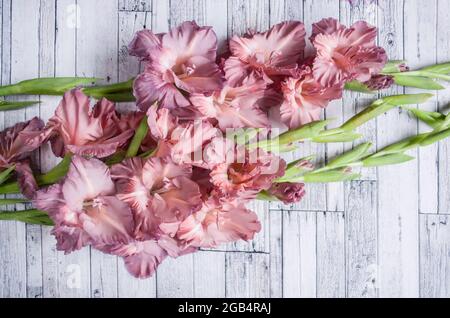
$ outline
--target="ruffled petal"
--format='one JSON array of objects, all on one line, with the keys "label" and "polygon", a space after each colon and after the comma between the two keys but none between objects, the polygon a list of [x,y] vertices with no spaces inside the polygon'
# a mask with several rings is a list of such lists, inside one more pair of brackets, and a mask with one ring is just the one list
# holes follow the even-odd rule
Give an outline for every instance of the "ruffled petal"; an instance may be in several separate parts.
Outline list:
[{"label": "ruffled petal", "polygon": [[82,210],[84,200],[91,200],[101,195],[104,196],[115,194],[115,189],[114,184],[111,179],[110,173],[108,168],[104,163],[97,159],[85,159],[79,156],[73,156],[71,164],[67,176],[62,187],[62,191],[67,204],[72,208],[76,210]]},{"label": "ruffled petal", "polygon": [[145,111],[157,101],[161,107],[172,109],[176,107],[185,107],[190,105],[189,101],[181,93],[171,82],[166,82],[158,72],[147,71],[137,76],[134,82],[133,89],[133,93],[136,98],[136,101],[141,110]]},{"label": "ruffled petal", "polygon": [[167,183],[161,191],[153,196],[150,203],[150,207],[154,214],[163,221],[161,223],[174,223],[184,219],[189,215],[199,209],[201,205],[201,195],[199,187],[195,182],[185,177],[181,176],[172,179],[170,183]]},{"label": "ruffled petal", "polygon": [[186,243],[196,247],[215,247],[220,244],[236,241],[240,239],[249,240],[253,238],[255,234],[260,231],[261,226],[255,213],[247,209],[241,204],[226,204],[222,206],[210,201],[204,204],[201,210],[188,217],[180,226],[177,236],[180,239],[186,241]]},{"label": "ruffled petal", "polygon": [[344,30],[346,26],[341,25],[338,20],[334,18],[325,18],[314,24],[312,26],[312,34],[310,38],[310,42],[314,42],[316,36],[320,34],[329,34],[333,33],[337,31]]},{"label": "ruffled petal", "polygon": [[128,49],[129,55],[136,56],[142,59],[146,59],[151,58],[150,54],[152,50],[156,49],[161,46],[161,39],[162,35],[156,35],[151,31],[147,29],[143,29],[145,30],[138,31],[129,45]]},{"label": "ruffled petal", "polygon": [[111,254],[117,255],[123,257],[124,259],[127,270],[136,278],[147,278],[153,275],[160,263],[166,258],[167,254],[164,249],[159,246],[157,241],[153,240],[148,240],[144,241],[137,241],[124,245],[118,245],[110,249]]},{"label": "ruffled petal", "polygon": [[166,139],[176,126],[177,124],[177,118],[172,115],[169,109],[163,108],[157,109],[159,108],[155,105],[148,109],[147,113],[148,119],[148,124],[151,134],[157,139]]},{"label": "ruffled petal", "polygon": [[63,251],[67,254],[80,249],[90,244],[90,237],[81,229],[76,227],[62,226],[55,226],[51,233],[55,236],[57,243],[56,247],[58,251]]},{"label": "ruffled petal", "polygon": [[126,243],[130,241],[132,237],[134,228],[134,222],[132,214],[128,205],[115,197],[111,196],[107,196],[103,197],[99,197],[92,201],[92,205],[84,207],[83,213],[80,214],[80,221],[84,230],[88,233],[95,245],[96,244],[103,244]]},{"label": "ruffled petal", "polygon": [[15,125],[0,132],[0,166],[5,167],[9,166],[11,164],[29,157],[30,153],[41,146],[49,137],[49,132],[44,130],[43,131],[44,124],[42,120],[36,117],[29,121],[15,124]]},{"label": "ruffled petal", "polygon": [[162,35],[162,46],[176,52],[180,55],[180,59],[186,59],[192,56],[201,56],[205,58],[210,62],[214,62],[216,58],[217,44],[217,36],[211,27],[200,27],[193,21],[187,21],[172,29],[166,34]]},{"label": "ruffled petal", "polygon": [[305,40],[306,31],[303,23],[295,21],[287,21],[275,25],[267,31],[263,33],[257,33],[248,37],[242,37],[234,36],[230,41],[230,49],[233,55],[247,62],[252,58],[257,62],[266,66],[289,67],[296,64],[298,60],[302,57],[306,43]]},{"label": "ruffled petal", "polygon": [[31,199],[33,198],[35,194],[38,189],[38,186],[36,181],[32,170],[28,162],[22,162],[17,164],[15,170],[17,174],[18,178],[18,182],[21,192],[26,198]]}]

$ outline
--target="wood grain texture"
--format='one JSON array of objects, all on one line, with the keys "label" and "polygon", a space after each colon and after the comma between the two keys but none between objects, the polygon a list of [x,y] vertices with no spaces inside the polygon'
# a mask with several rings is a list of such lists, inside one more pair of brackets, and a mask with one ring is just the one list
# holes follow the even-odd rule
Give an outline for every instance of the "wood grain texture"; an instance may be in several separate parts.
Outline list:
[{"label": "wood grain texture", "polygon": [[[379,291],[381,297],[413,297],[418,296],[418,277],[419,273],[418,264],[418,184],[417,161],[413,161],[402,165],[378,168],[378,186],[379,246]],[[408,13],[404,11],[404,0],[394,0],[392,1],[380,1],[378,10],[379,38],[379,44],[385,48],[391,59],[403,59],[408,48],[403,46],[405,33],[404,18]],[[404,110],[395,109],[377,118],[377,147],[382,147],[388,144],[417,133],[417,124],[416,120],[408,116]],[[404,93],[404,88],[395,87],[383,92],[384,95]],[[417,151],[411,151],[412,155],[417,156]]]},{"label": "wood grain texture", "polygon": [[450,297],[450,217],[442,215],[433,215],[420,215],[420,264],[421,268],[420,273],[420,291],[421,297],[439,297],[446,298]]},{"label": "wood grain texture", "polygon": [[[68,255],[58,252],[50,228],[0,221],[0,297],[407,297],[450,297],[450,288],[450,142],[445,142],[410,153],[419,159],[400,166],[364,170],[361,180],[346,183],[307,185],[307,198],[298,204],[255,202],[248,206],[258,213],[263,229],[252,242],[239,242],[165,261],[152,279],[140,280],[131,277],[120,259],[87,248]],[[450,23],[447,17],[450,7],[449,0],[386,0],[370,1],[308,0],[63,0],[1,0],[0,5],[0,81],[4,84],[38,76],[94,76],[104,78],[103,82],[123,81],[136,75],[141,67],[139,60],[127,55],[127,45],[136,31],[146,27],[156,33],[164,32],[186,20],[195,20],[201,25],[213,26],[219,40],[219,53],[227,50],[226,38],[244,33],[249,29],[262,30],[287,19],[303,20],[309,33],[313,22],[332,15],[348,26],[361,19],[379,27],[379,44],[385,47],[391,59],[407,59],[413,68],[450,60]],[[401,138],[429,129],[404,112],[395,109],[358,129],[376,149]],[[369,104],[376,96],[345,92],[342,101],[332,102],[323,118],[335,118],[330,127],[335,127]],[[0,113],[0,129],[38,115],[45,120],[52,116],[60,97],[30,96],[19,99],[39,99],[42,104],[23,110]],[[352,147],[352,143],[327,145],[304,143],[296,153],[283,155],[287,161],[315,153],[323,162]],[[425,105],[418,105],[419,109],[448,111],[450,93],[448,89],[436,93],[437,97]],[[54,157],[49,147],[45,145],[34,159],[45,173],[60,160]],[[381,94],[415,93],[421,90],[394,87]],[[129,103],[118,106],[122,110],[131,110],[134,106]],[[24,209],[23,204],[6,209]],[[307,52],[313,52],[309,42]]]}]

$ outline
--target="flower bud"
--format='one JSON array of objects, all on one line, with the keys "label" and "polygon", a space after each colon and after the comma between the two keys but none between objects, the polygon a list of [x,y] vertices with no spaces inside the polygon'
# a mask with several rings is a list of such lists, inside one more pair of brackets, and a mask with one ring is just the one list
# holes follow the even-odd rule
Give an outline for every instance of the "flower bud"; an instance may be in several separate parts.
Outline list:
[{"label": "flower bud", "polygon": [[302,199],[306,192],[304,188],[305,185],[302,183],[290,183],[287,182],[283,183],[274,183],[268,191],[270,195],[274,196],[286,204],[289,204],[298,202]]}]

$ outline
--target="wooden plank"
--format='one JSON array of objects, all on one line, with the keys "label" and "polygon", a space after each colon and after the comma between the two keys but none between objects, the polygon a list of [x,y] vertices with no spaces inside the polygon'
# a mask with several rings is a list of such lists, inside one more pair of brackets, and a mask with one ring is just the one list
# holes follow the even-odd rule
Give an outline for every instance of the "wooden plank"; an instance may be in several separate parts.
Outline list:
[{"label": "wooden plank", "polygon": [[236,34],[241,35],[245,34],[250,29],[258,31],[264,31],[268,29],[269,25],[269,11],[270,9],[268,0],[251,0],[247,1],[243,0],[228,0],[228,33],[229,37]]},{"label": "wooden plank", "polygon": [[[430,0],[419,4],[417,1],[405,1],[405,29],[409,30],[405,34],[405,58],[412,69],[416,69],[428,65],[436,64],[436,51],[430,48],[436,48],[437,20],[437,0]],[[438,183],[439,165],[438,143],[428,147],[419,149],[418,154],[419,182],[419,211],[422,213],[438,213],[438,200],[439,185]],[[434,100],[418,106],[421,110],[437,111],[437,102]],[[419,132],[427,132],[431,130],[426,124],[419,122]],[[419,93],[424,90],[410,88],[406,88],[406,93]]]},{"label": "wooden plank", "polygon": [[[157,283],[157,297],[194,297],[194,258],[193,253],[176,259],[167,258],[160,266],[156,275]],[[158,17],[154,22],[158,28],[157,32],[167,32],[169,27],[174,27],[186,20],[194,19],[198,17],[194,15],[194,2],[190,0],[180,1],[170,3],[169,11],[160,0],[157,7],[154,6],[154,11],[158,8],[162,8],[162,12],[154,12],[153,18]],[[164,25],[163,21],[168,21],[170,25]]]},{"label": "wooden plank", "polygon": [[200,25],[205,25],[205,6],[206,0],[180,0],[178,1],[170,3],[170,27],[174,27],[186,21],[192,20],[196,21]]},{"label": "wooden plank", "polygon": [[344,237],[345,225],[344,214],[340,212],[325,213],[317,213],[317,235],[316,239],[317,249],[316,273],[317,277],[317,297],[346,297],[345,257],[345,235]]},{"label": "wooden plank", "polygon": [[316,297],[316,248],[317,244],[316,239],[316,222],[317,212],[308,212],[302,213],[290,211],[285,211],[283,214],[283,262],[283,297]]},{"label": "wooden plank", "polygon": [[225,253],[221,252],[199,251],[193,255],[194,261],[194,297],[203,298],[221,298],[225,297]]},{"label": "wooden plank", "polygon": [[[354,23],[361,20],[367,21],[370,25],[378,26],[377,13],[377,1],[359,1],[352,3],[346,1],[341,3],[340,13],[341,17],[341,22],[349,27]],[[365,94],[348,91],[344,91],[343,99],[342,100],[344,107],[342,108],[344,120],[347,120],[371,104],[377,97],[376,95]],[[374,120],[365,124],[357,130],[364,136],[362,140],[371,141],[376,148],[377,134],[376,121]],[[376,168],[366,168],[362,170],[361,180],[376,180],[377,176],[377,172]],[[352,148],[352,146],[361,142],[360,140],[355,143],[344,143],[344,150],[348,150]]]},{"label": "wooden plank", "polygon": [[[39,56],[40,60],[39,67],[39,77],[51,77],[55,76],[55,48],[56,26],[56,0],[45,0],[41,2],[39,34],[40,32],[39,43]],[[34,275],[34,279],[40,281],[43,286],[42,297],[56,297],[57,293],[57,276],[56,269],[57,257],[54,245],[54,240],[50,237],[51,227],[41,227],[42,243],[42,247],[37,250],[41,252],[42,271]],[[52,116],[60,98],[53,96],[40,96],[40,118],[45,122]],[[46,172],[52,168],[58,161],[51,149],[49,143],[41,147],[40,152],[40,168],[41,172]]]},{"label": "wooden plank", "polygon": [[[118,72],[117,57],[114,52],[118,52],[118,22],[117,3],[106,0],[91,1],[87,0],[78,0],[80,16],[80,26],[77,30],[77,49],[76,53],[77,67],[77,75],[101,78],[106,82],[117,82]],[[117,297],[117,258],[103,253],[91,248],[91,293],[93,297]],[[98,12],[102,12],[102,19],[98,20]]]},{"label": "wooden plank", "polygon": [[[439,155],[439,186],[438,197],[439,201],[438,206],[438,211],[441,213],[450,213],[450,143],[449,139],[444,141],[440,142],[438,151]],[[437,45],[436,49],[437,55],[437,62],[441,63],[450,61],[450,22],[446,14],[450,9],[450,2],[445,0],[438,0],[437,11],[438,32],[436,32],[437,40]],[[449,109],[448,107],[450,99],[450,89],[438,92],[439,102],[439,109],[448,113]]]},{"label": "wooden plank", "polygon": [[[0,19],[1,39],[1,62],[1,81],[2,85],[10,84],[11,78],[11,1],[3,1],[0,3],[1,11]],[[0,246],[0,267],[3,269],[0,272],[0,297],[19,297],[26,293],[25,286],[21,285],[24,283],[14,281],[10,275],[14,275],[13,268],[10,264],[10,259],[13,263],[17,260],[10,258],[15,256],[10,254],[13,252],[5,243]],[[8,242],[12,235],[17,235],[10,222],[0,222],[0,240],[3,242]],[[0,125],[2,130],[6,127],[4,121],[5,113],[0,111]],[[15,238],[22,242],[25,242],[25,238],[21,239]]]},{"label": "wooden plank", "polygon": [[119,0],[119,11],[124,11],[143,12],[151,12],[152,8],[152,0]]},{"label": "wooden plank", "polygon": [[[11,297],[42,296],[42,283],[35,279],[35,275],[42,271],[42,264],[40,260],[40,227],[27,225],[16,222],[2,222],[1,235],[0,239],[4,242],[11,242],[2,246],[1,259],[6,264],[1,264],[2,270],[7,277],[2,279],[4,289],[0,294]],[[10,23],[11,41],[7,48],[11,50],[10,69],[11,83],[38,76],[39,54],[38,32],[39,28],[39,17],[32,12],[39,12],[40,4],[35,2],[31,4],[24,1],[14,1],[14,3],[3,2],[5,6],[10,6],[4,21],[4,28],[8,29]],[[5,128],[33,117],[40,111],[37,105],[25,110],[10,111],[4,118]],[[21,100],[36,100],[33,96],[22,97]],[[19,18],[23,15],[31,16],[25,22]],[[9,208],[24,209],[24,205],[20,204]],[[28,50],[23,50],[25,42]],[[36,251],[31,250],[34,246]],[[13,100],[18,99],[14,96]]]},{"label": "wooden plank", "polygon": [[194,253],[176,258],[166,258],[159,267],[156,275],[157,283],[157,297],[166,298],[190,298],[194,297]]},{"label": "wooden plank", "polygon": [[[379,192],[378,200],[379,234],[379,297],[418,297],[419,270],[418,265],[418,183],[417,162],[413,161],[402,165],[378,168]],[[404,37],[403,16],[409,13],[403,11],[404,5],[404,0],[379,2],[378,16],[380,29],[379,41],[381,46],[387,50],[390,59],[402,59],[407,48],[403,49]],[[417,125],[415,120],[410,118],[404,111],[395,109],[377,118],[378,146],[381,147],[406,137],[417,133]],[[383,92],[383,95],[390,95],[403,92],[403,88],[392,88]],[[416,150],[410,153],[416,155]]]},{"label": "wooden plank", "polygon": [[378,269],[377,258],[377,192],[376,181],[353,181],[346,184],[346,210],[345,224],[346,262],[347,297],[366,297],[371,298],[377,296],[377,273]]},{"label": "wooden plank", "polygon": [[[327,211],[327,191],[329,194],[330,202],[329,206],[334,209],[341,210],[342,199],[338,199],[339,196],[338,191],[339,185],[332,185],[328,187],[326,184],[309,184],[306,189],[307,194],[301,202],[292,206],[291,209],[295,210],[314,211]],[[312,24],[320,20],[325,17],[332,17],[339,18],[339,3],[331,0],[321,0],[319,1],[305,0],[303,5],[304,11],[304,21],[307,35],[311,34]],[[303,143],[298,151],[294,153],[293,159],[297,159],[312,154],[318,155],[314,163],[321,165],[326,157],[326,145],[310,143]],[[334,111],[339,113],[341,108],[339,103],[334,103],[328,107],[329,113]],[[311,44],[307,38],[306,57],[314,52]],[[324,113],[324,117],[329,116]],[[342,117],[339,114],[338,118]],[[344,192],[340,191],[341,195]]]},{"label": "wooden plank", "polygon": [[[129,56],[128,51],[128,45],[133,37],[134,33],[148,26],[151,27],[151,14],[147,12],[133,12],[125,11],[119,13],[119,43],[118,60],[119,64],[118,69],[118,81],[125,81],[135,76],[139,73],[140,65],[139,60],[135,57]],[[121,259],[119,259],[117,272],[118,294],[119,297],[126,297],[141,298],[156,297],[156,277],[145,279],[137,279],[128,273]],[[122,103],[117,107],[122,111],[131,111],[136,109],[135,103]]]},{"label": "wooden plank", "polygon": [[[44,297],[88,297],[90,293],[90,253],[88,248],[68,255],[56,251],[56,243],[54,238],[50,233],[52,228],[44,227],[42,237],[42,249]],[[52,21],[49,15],[41,29],[47,34],[40,37],[42,54],[40,67],[42,76],[74,76],[76,72],[75,68],[76,64],[76,32],[79,22],[77,18],[79,11],[75,0],[58,0],[55,23],[58,31],[51,30]],[[42,96],[41,115],[44,121],[51,117],[59,102],[59,97]],[[55,158],[49,146],[41,149],[41,170],[45,172],[51,169],[60,159]],[[48,8],[53,4],[47,3]]]},{"label": "wooden plank", "polygon": [[229,252],[226,255],[226,266],[225,270],[226,280],[226,297],[231,298],[265,298],[270,296],[269,254],[264,253]]},{"label": "wooden plank", "polygon": [[218,0],[214,1],[206,1],[205,6],[205,24],[212,27],[217,36],[218,40],[218,55],[226,52],[228,45],[227,41],[228,37],[228,4],[227,0]]},{"label": "wooden plank", "polygon": [[270,297],[283,297],[283,218],[284,216],[282,211],[269,211],[269,220],[270,256]]},{"label": "wooden plank", "polygon": [[433,215],[420,215],[420,296],[427,298],[446,298],[450,297],[450,216],[438,215]]}]

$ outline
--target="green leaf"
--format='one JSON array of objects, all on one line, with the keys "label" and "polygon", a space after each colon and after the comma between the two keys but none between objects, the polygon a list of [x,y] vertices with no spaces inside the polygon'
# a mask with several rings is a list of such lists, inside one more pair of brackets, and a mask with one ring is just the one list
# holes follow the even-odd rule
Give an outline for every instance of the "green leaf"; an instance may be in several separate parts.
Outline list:
[{"label": "green leaf", "polygon": [[447,129],[429,134],[429,136],[424,139],[420,144],[422,146],[427,146],[444,139],[450,137],[450,128]]},{"label": "green leaf", "polygon": [[441,90],[446,88],[434,80],[426,77],[418,77],[403,75],[394,75],[394,80],[396,84],[401,86],[412,87],[429,90]]},{"label": "green leaf", "polygon": [[378,99],[380,100],[375,101],[369,106],[362,111],[357,114],[344,123],[341,127],[342,129],[352,131],[358,127],[369,121],[374,118],[395,107],[395,105],[390,104],[383,101],[384,100]]},{"label": "green leaf", "polygon": [[89,95],[89,96],[99,100],[103,98],[104,98],[112,102],[118,102],[116,103],[123,102],[135,102],[136,100],[132,92],[119,92],[121,93],[107,94],[95,94]]},{"label": "green leaf", "polygon": [[280,135],[277,140],[280,145],[292,144],[292,143],[312,138],[318,135],[326,126],[329,122],[329,120],[324,120],[322,121],[316,121],[302,126],[296,129],[288,131]]},{"label": "green leaf", "polygon": [[433,94],[428,93],[424,93],[422,94],[408,94],[398,95],[383,97],[382,100],[386,103],[397,106],[416,104],[419,104],[424,103],[434,96]]},{"label": "green leaf", "polygon": [[142,142],[147,135],[149,129],[147,121],[147,116],[144,116],[141,121],[129,146],[126,153],[126,157],[128,158],[136,156],[138,152]]},{"label": "green leaf", "polygon": [[147,159],[155,155],[158,149],[159,148],[154,148],[156,149],[152,149],[147,151],[140,154],[139,157],[144,158],[142,159]]},{"label": "green leaf", "polygon": [[390,154],[378,157],[369,157],[363,160],[362,161],[364,167],[372,167],[388,165],[404,163],[405,162],[415,159],[414,157],[405,154],[399,153],[393,153],[395,154]]},{"label": "green leaf", "polygon": [[322,183],[339,182],[352,180],[360,178],[360,174],[351,172],[346,169],[335,169],[337,170],[332,170],[315,173],[310,173],[303,176],[301,180],[306,183]]},{"label": "green leaf", "polygon": [[362,135],[358,133],[351,131],[345,131],[340,133],[332,135],[327,135],[321,136],[321,135],[312,138],[312,141],[318,143],[329,143],[346,142],[350,142],[358,139],[362,137]]},{"label": "green leaf", "polygon": [[355,80],[345,84],[345,89],[348,90],[357,92],[362,93],[370,94],[374,94],[377,92],[372,90],[366,85],[365,84]]},{"label": "green leaf", "polygon": [[30,106],[35,105],[40,103],[40,101],[0,101],[0,111],[16,110],[19,109],[25,108]]},{"label": "green leaf", "polygon": [[349,165],[349,164],[354,163],[356,162],[367,154],[369,149],[372,145],[372,144],[368,142],[369,143],[364,143],[359,145],[353,149],[339,156],[330,162],[327,166],[327,168],[337,168]]},{"label": "green leaf", "polygon": [[308,165],[309,162],[314,159],[314,156],[311,156],[303,158],[294,161],[288,164],[285,171],[285,174],[281,177],[274,181],[278,183],[283,182],[288,182],[292,179],[299,177],[309,172],[313,169],[312,165]]},{"label": "green leaf", "polygon": [[422,71],[427,71],[435,73],[444,74],[450,74],[450,62],[446,62],[448,63],[443,63],[430,66],[420,69]]},{"label": "green leaf", "polygon": [[66,176],[70,166],[72,155],[73,154],[66,154],[62,161],[61,161],[53,168],[48,172],[45,174],[36,176],[36,180],[37,182],[40,186],[53,184],[59,181],[65,176]]},{"label": "green leaf", "polygon": [[2,184],[8,179],[10,175],[15,169],[15,165],[13,165],[0,173],[0,184]]},{"label": "green leaf", "polygon": [[263,190],[264,191],[259,192],[256,198],[257,200],[266,201],[279,201],[279,199],[274,196],[270,195],[267,191]]},{"label": "green leaf", "polygon": [[433,128],[436,128],[443,124],[446,118],[445,115],[441,114],[442,113],[436,112],[424,111],[419,109],[413,108],[408,108],[408,111],[411,113],[420,120],[428,125]]},{"label": "green leaf", "polygon": [[29,203],[30,201],[26,199],[16,198],[18,199],[0,199],[0,205],[18,204],[21,203]]},{"label": "green leaf", "polygon": [[19,211],[11,211],[13,212],[5,211],[0,211],[0,220],[13,221],[18,221],[30,224],[45,225],[49,226],[53,225],[53,221],[51,220],[46,212],[34,209],[29,210]]},{"label": "green leaf", "polygon": [[410,149],[414,148],[419,147],[422,140],[428,136],[428,133],[424,133],[426,134],[422,134],[410,137],[400,141],[387,146],[383,148],[376,153],[370,156],[373,157],[380,157],[389,154],[402,153]]},{"label": "green leaf", "polygon": [[63,95],[66,91],[81,85],[86,85],[94,83],[99,79],[95,78],[66,77],[65,77],[61,77],[57,78],[40,78],[23,81],[16,84],[5,86],[0,87],[0,96],[13,95]]},{"label": "green leaf", "polygon": [[110,156],[105,160],[106,165],[111,166],[118,163],[122,162],[125,158],[126,156],[126,152],[122,150],[121,150]]},{"label": "green leaf", "polygon": [[395,60],[391,61],[388,61],[382,70],[381,73],[396,73],[401,71],[400,68],[401,65],[403,65],[407,64],[407,62],[403,60]]},{"label": "green leaf", "polygon": [[134,79],[130,79],[130,80],[124,82],[106,85],[96,86],[83,88],[83,92],[87,95],[96,94],[112,94],[122,92],[128,92],[132,91]]}]

